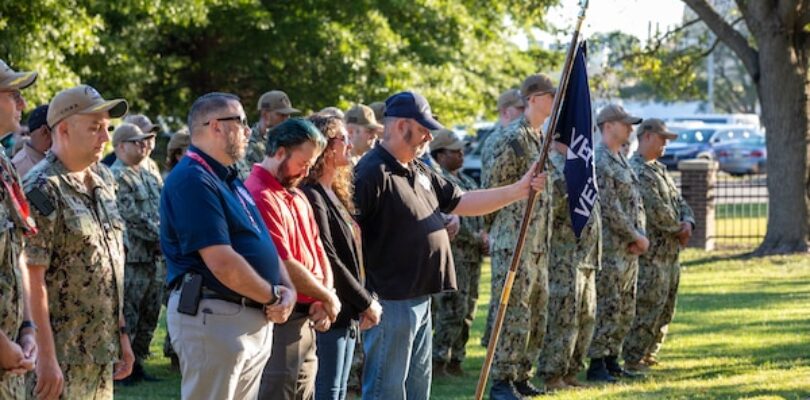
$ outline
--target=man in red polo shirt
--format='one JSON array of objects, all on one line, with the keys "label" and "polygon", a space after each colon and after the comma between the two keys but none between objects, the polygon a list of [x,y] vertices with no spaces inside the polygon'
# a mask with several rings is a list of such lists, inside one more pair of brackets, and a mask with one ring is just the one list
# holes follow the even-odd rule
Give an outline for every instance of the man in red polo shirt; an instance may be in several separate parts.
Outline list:
[{"label": "man in red polo shirt", "polygon": [[296,187],[325,147],[326,142],[322,135],[308,120],[293,119],[276,126],[269,137],[263,162],[255,165],[245,184],[253,197],[298,293],[297,303],[288,321],[275,327],[271,355],[262,377],[259,399],[309,399],[313,397],[317,364],[314,329],[325,331],[335,319],[340,310],[340,303],[333,289],[332,273],[321,242],[313,212],[305,196]]}]

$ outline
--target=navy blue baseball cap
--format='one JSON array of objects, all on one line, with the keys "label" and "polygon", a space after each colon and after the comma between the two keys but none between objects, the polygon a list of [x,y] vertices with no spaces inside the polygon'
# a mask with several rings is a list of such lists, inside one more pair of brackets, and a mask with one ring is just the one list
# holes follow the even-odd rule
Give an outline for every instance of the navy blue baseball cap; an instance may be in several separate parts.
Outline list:
[{"label": "navy blue baseball cap", "polygon": [[430,130],[437,130],[445,128],[433,117],[430,106],[426,99],[418,93],[405,91],[393,95],[388,98],[385,103],[384,117],[390,117],[407,118],[416,120],[421,125]]},{"label": "navy blue baseball cap", "polygon": [[27,121],[27,125],[29,129],[29,132],[32,132],[44,125],[47,125],[47,121],[48,105],[40,105],[33,110],[29,116]]}]

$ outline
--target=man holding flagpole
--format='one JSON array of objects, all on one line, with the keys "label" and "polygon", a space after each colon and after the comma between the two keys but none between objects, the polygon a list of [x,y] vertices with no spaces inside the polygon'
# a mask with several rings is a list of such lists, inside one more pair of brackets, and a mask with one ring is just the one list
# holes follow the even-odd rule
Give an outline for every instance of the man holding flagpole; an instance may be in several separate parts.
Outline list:
[{"label": "man holding flagpole", "polygon": [[[532,366],[538,358],[545,333],[548,296],[548,251],[551,190],[544,190],[539,196],[529,227],[525,249],[521,255],[520,263],[505,315],[504,326],[493,361],[492,372],[493,383],[489,399],[519,399],[523,396],[535,396],[543,393],[530,383]],[[483,151],[482,183],[486,187],[492,188],[517,182],[539,157],[544,138],[541,127],[550,114],[556,89],[549,77],[542,73],[527,77],[521,87],[521,95],[526,105],[524,114],[489,140]],[[520,201],[498,211],[491,226],[492,287],[491,302],[497,303],[500,298],[518,235],[516,227],[520,225],[526,205],[525,201]],[[490,305],[490,311],[496,310],[497,306]]]}]

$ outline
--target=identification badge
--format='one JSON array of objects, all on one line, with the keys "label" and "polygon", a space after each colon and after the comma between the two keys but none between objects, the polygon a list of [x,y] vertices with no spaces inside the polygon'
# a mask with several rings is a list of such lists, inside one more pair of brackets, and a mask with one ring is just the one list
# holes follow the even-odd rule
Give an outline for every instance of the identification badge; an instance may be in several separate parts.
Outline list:
[{"label": "identification badge", "polygon": [[419,173],[417,177],[417,181],[425,190],[430,191],[431,189],[431,184],[429,179],[426,175]]}]

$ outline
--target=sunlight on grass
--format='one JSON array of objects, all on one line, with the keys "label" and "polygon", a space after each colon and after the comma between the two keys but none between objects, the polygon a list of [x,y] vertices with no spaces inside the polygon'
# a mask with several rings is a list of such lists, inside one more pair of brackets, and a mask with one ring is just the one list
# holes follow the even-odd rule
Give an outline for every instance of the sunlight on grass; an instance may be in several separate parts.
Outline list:
[{"label": "sunlight on grass", "polygon": [[[678,310],[667,341],[660,356],[661,363],[644,380],[630,381],[619,384],[558,393],[542,398],[557,399],[804,399],[810,397],[810,256],[780,256],[752,259],[743,259],[732,253],[715,252],[711,253],[689,250],[681,257],[684,269]],[[479,344],[485,321],[490,292],[489,264],[484,264],[477,315],[468,345],[468,358],[464,366],[467,373],[465,377],[433,381],[432,399],[472,399],[485,351]],[[163,318],[152,347],[154,357],[148,361],[147,369],[164,378],[163,382],[116,389],[116,398],[131,399],[160,399],[179,398],[179,377],[169,371],[169,361],[161,355],[165,325]]]}]

